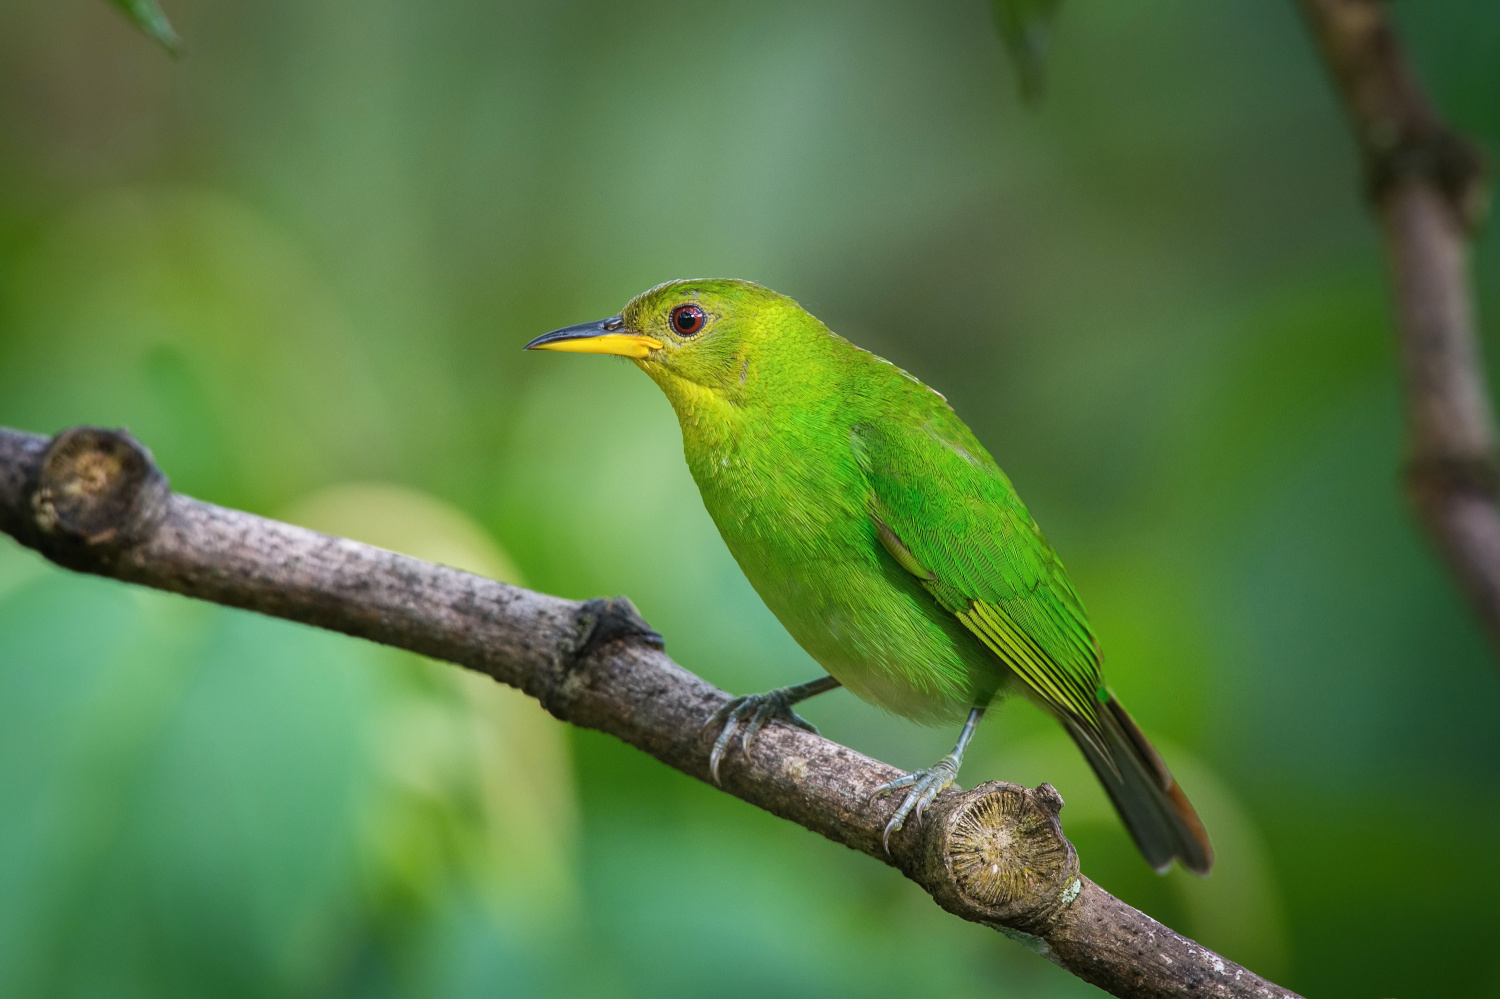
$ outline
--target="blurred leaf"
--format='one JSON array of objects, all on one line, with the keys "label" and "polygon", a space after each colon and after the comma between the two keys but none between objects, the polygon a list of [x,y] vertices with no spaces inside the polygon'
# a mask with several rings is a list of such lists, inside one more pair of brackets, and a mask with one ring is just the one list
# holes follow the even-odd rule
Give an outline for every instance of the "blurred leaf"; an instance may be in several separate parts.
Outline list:
[{"label": "blurred leaf", "polygon": [[[27,426],[59,426],[76,421],[116,419],[148,439],[178,488],[231,505],[268,509],[333,478],[365,477],[389,464],[396,432],[355,325],[302,248],[268,217],[243,202],[212,191],[162,186],[117,190],[78,202],[43,239],[32,258],[23,310],[36,335],[10,338],[12,353],[0,367],[0,395],[9,405],[26,398],[27,373],[50,351],[64,350],[83,367],[60,379],[78,392],[37,394]],[[111,329],[108,351],[91,355],[83,348],[101,327]],[[65,299],[77,307],[64,313],[55,308]]]},{"label": "blurred leaf", "polygon": [[[403,654],[389,697],[376,719],[378,753],[388,789],[374,815],[369,836],[380,869],[410,900],[447,891],[450,869],[461,869],[461,882],[479,889],[497,914],[515,912],[536,932],[559,927],[572,917],[577,895],[569,849],[576,839],[577,805],[572,763],[563,727],[533,700],[484,676]],[[463,511],[421,491],[393,483],[365,482],[326,487],[298,501],[283,514],[291,522],[518,585],[522,580],[506,553]]]},{"label": "blurred leaf", "polygon": [[1053,24],[1061,0],[993,0],[993,5],[1001,36],[1012,58],[1022,99],[1029,104],[1036,105],[1043,95],[1045,80],[1045,63]]},{"label": "blurred leaf", "polygon": [[159,42],[170,52],[175,55],[180,52],[180,39],[163,12],[155,0],[110,0],[118,8],[142,31]]}]

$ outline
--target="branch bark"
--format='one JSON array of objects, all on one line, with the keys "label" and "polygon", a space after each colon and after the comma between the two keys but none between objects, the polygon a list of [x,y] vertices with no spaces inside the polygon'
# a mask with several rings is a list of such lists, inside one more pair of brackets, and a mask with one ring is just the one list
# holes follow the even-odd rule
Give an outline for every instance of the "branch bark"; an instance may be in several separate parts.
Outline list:
[{"label": "branch bark", "polygon": [[1301,5],[1346,108],[1363,160],[1370,199],[1383,232],[1403,371],[1408,427],[1406,487],[1414,508],[1495,642],[1500,645],[1500,513],[1496,505],[1500,476],[1495,454],[1495,424],[1481,356],[1468,268],[1468,244],[1487,207],[1486,166],[1480,150],[1443,123],[1405,57],[1380,0],[1301,0]]},{"label": "branch bark", "polygon": [[[62,566],[300,622],[413,651],[481,672],[532,695],[560,720],[609,733],[706,783],[711,734],[704,723],[729,697],[675,663],[626,598],[567,601],[172,493],[147,450],[123,432],[76,427],[51,439],[0,429],[0,530]],[[922,822],[893,838],[889,855],[881,847],[881,830],[894,803],[867,797],[898,771],[820,737],[777,722],[761,732],[748,759],[735,753],[721,769],[724,791],[894,867],[928,891],[949,912],[1017,938],[1077,976],[1121,997],[1297,998],[1114,898],[1080,873],[1077,855],[1058,824],[1062,798],[1046,783],[1033,790],[1000,781],[941,794]]]}]

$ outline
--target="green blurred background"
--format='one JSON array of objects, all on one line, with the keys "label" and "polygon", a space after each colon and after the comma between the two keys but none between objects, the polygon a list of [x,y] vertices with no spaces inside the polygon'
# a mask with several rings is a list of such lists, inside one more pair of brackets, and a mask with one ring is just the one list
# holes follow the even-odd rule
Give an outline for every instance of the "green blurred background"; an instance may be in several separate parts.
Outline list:
[{"label": "green blurred background", "polygon": [[[1066,738],[1027,704],[1008,705],[983,727],[963,778],[1054,782],[1086,874],[1156,917],[1295,989],[1314,996],[1500,996],[1491,950],[1500,927],[1500,672],[1400,500],[1401,414],[1380,259],[1345,127],[1291,3],[1069,0],[1059,15],[1045,103],[1023,108],[986,3],[822,2],[168,1],[188,54],[175,62],[99,0],[5,0],[0,7],[0,424],[47,433],[78,422],[130,427],[184,492],[570,595],[630,594],[686,666],[731,691],[750,692],[817,674],[741,577],[699,503],[669,407],[649,381],[615,359],[522,355],[518,346],[546,329],[609,315],[644,287],[678,276],[749,276],[795,297],[834,328],[940,387],[1005,466],[1067,562],[1096,620],[1115,689],[1161,746],[1214,832],[1220,864],[1208,880],[1147,870]],[[1098,993],[996,933],[949,917],[891,870],[740,804],[600,735],[569,730],[490,681],[337,636],[60,572],[0,538],[0,994],[9,997],[883,995],[1074,996]],[[1500,146],[1500,6],[1486,0],[1412,0],[1395,8],[1414,56],[1446,114],[1493,151]],[[834,692],[806,709],[828,735],[904,768],[930,763],[952,742]],[[1481,314],[1500,313],[1500,245],[1488,235],[1475,254]]]}]

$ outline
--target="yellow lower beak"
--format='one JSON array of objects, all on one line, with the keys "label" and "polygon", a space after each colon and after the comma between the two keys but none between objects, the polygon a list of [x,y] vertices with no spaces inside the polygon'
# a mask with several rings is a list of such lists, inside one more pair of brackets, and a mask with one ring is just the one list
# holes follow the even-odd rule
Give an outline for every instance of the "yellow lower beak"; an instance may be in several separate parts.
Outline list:
[{"label": "yellow lower beak", "polygon": [[665,345],[653,337],[622,332],[623,322],[618,316],[610,319],[563,328],[540,336],[526,345],[525,349],[539,349],[583,353],[612,354],[637,359],[647,358],[651,350],[660,349]]},{"label": "yellow lower beak", "polygon": [[638,359],[646,358],[652,349],[660,349],[663,345],[660,341],[644,336],[629,334],[607,334],[599,336],[562,340],[537,345],[527,348],[571,352],[605,354],[613,354]]}]

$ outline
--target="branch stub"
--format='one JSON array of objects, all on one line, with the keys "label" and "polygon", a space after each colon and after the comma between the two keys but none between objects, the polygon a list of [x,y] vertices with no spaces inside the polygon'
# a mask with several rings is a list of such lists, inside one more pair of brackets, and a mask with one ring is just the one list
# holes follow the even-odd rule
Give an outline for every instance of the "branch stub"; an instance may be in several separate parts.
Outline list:
[{"label": "branch stub", "polygon": [[126,432],[79,426],[60,433],[48,445],[31,500],[35,524],[44,534],[70,539],[92,548],[130,544],[150,532],[161,517],[169,491],[166,476],[157,468],[149,451]]},{"label": "branch stub", "polygon": [[946,813],[940,847],[949,882],[962,904],[983,914],[986,920],[1021,929],[1042,928],[1077,896],[1079,864],[1076,852],[1063,834],[1058,818],[1063,799],[1049,783],[1032,790],[1004,782],[987,782],[962,795],[958,804]]}]

